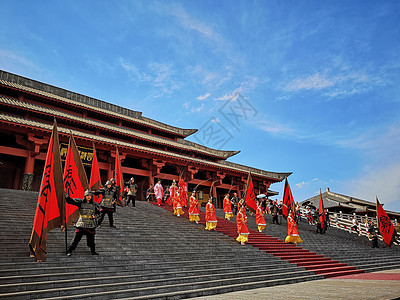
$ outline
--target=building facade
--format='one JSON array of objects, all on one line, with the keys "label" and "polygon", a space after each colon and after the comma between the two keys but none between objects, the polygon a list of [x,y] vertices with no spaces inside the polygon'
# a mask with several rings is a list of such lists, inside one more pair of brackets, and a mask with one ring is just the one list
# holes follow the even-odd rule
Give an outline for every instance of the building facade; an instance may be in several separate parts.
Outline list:
[{"label": "building facade", "polygon": [[243,192],[249,172],[251,172],[256,192],[267,194],[271,184],[282,181],[291,174],[266,171],[234,163],[226,160],[239,152],[213,149],[187,140],[186,138],[195,133],[198,129],[182,129],[144,117],[141,112],[131,110],[106,102],[4,71],[0,70],[0,188],[39,190],[47,148],[55,117],[57,121],[61,147],[61,154],[65,156],[70,132],[74,136],[87,172],[89,176],[94,144],[98,158],[102,182],[114,176],[113,172],[117,146],[119,151],[125,182],[134,177],[139,187],[139,201],[143,196],[150,184],[154,184],[156,179],[161,179],[164,186],[171,184],[172,180],[178,181],[181,177],[188,183],[189,191],[199,184],[197,189],[206,196],[212,192],[217,198],[219,207],[224,194],[229,191]]}]

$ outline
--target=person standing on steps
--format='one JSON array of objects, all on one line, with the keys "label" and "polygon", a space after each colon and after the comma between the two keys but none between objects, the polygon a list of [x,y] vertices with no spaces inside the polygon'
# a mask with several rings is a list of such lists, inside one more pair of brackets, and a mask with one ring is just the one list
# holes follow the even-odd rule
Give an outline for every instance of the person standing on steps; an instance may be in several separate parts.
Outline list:
[{"label": "person standing on steps", "polygon": [[352,217],[352,227],[351,225],[352,230],[353,230],[359,235],[361,235],[359,231],[359,227],[358,229],[359,224],[357,220],[355,219],[357,218]]},{"label": "person standing on steps", "polygon": [[161,184],[161,180],[158,180],[157,184],[154,187],[154,192],[155,196],[158,206],[161,206],[164,193],[163,188]]},{"label": "person standing on steps", "polygon": [[115,211],[115,206],[117,195],[116,196],[116,191],[113,187],[111,181],[107,181],[104,188],[102,188],[98,190],[93,193],[95,195],[102,195],[103,197],[100,203],[100,217],[98,221],[98,227],[100,227],[103,221],[106,214],[108,215],[110,228],[111,227],[116,228],[116,226],[114,226],[114,222],[113,215]]},{"label": "person standing on steps", "polygon": [[231,207],[231,202],[229,198],[229,194],[226,194],[223,200],[223,208],[225,215],[225,219],[230,220],[233,216],[232,210]]},{"label": "person standing on steps", "polygon": [[132,200],[132,207],[135,207],[135,203],[138,187],[136,183],[135,184],[135,179],[132,177],[129,181],[125,183],[125,187],[129,188],[128,189],[127,198],[127,206],[129,206],[129,204]]},{"label": "person standing on steps", "polygon": [[263,209],[262,204],[261,202],[257,202],[256,219],[256,224],[257,222],[259,232],[261,232],[265,229],[266,225],[265,219],[264,217],[264,213]]},{"label": "person standing on steps", "polygon": [[236,192],[234,192],[234,196],[231,199],[231,207],[234,215],[236,215],[238,211],[238,203],[239,201],[238,196]]},{"label": "person standing on steps", "polygon": [[112,189],[114,190],[115,202],[113,206],[114,208],[114,212],[116,212],[116,203],[120,194],[120,189],[116,184],[116,180],[113,178],[112,178],[108,181],[110,181],[112,185]]},{"label": "person standing on steps", "polygon": [[247,225],[247,220],[246,209],[244,205],[240,205],[239,211],[236,217],[236,223],[237,225],[238,237],[235,239],[243,245],[248,241],[249,231]]},{"label": "person standing on steps", "polygon": [[189,210],[189,219],[191,223],[196,222],[196,224],[198,224],[200,220],[199,213],[199,204],[197,199],[196,198],[196,191],[194,190],[189,200],[190,205]]},{"label": "person standing on steps", "polygon": [[205,207],[206,215],[205,219],[206,221],[206,226],[205,230],[216,230],[218,220],[217,222],[215,208],[212,202],[212,197],[209,197],[208,202]]},{"label": "person standing on steps", "polygon": [[75,225],[76,229],[73,240],[67,249],[67,255],[71,256],[73,251],[75,250],[81,239],[85,234],[87,238],[87,245],[90,249],[92,255],[99,255],[95,250],[95,236],[96,220],[96,216],[99,212],[99,208],[97,203],[93,201],[93,195],[90,190],[86,190],[84,194],[84,198],[82,199],[77,198],[73,199],[67,194],[66,197],[66,202],[73,205],[77,206],[79,210],[79,216],[78,220]]},{"label": "person standing on steps", "polygon": [[276,223],[278,226],[279,224],[278,220],[279,208],[277,204],[276,199],[272,205],[271,209],[272,219],[272,224],[274,224]]},{"label": "person standing on steps", "polygon": [[182,209],[182,204],[180,195],[178,191],[176,191],[174,196],[173,199],[173,204],[174,214],[178,217],[179,217],[184,214],[183,210]]},{"label": "person standing on steps", "polygon": [[293,217],[293,213],[290,209],[287,219],[288,229],[288,235],[285,240],[286,243],[295,243],[293,244],[301,243],[303,242],[299,235],[297,224],[294,219]]},{"label": "person standing on steps", "polygon": [[154,202],[154,188],[152,184],[150,184],[150,185],[146,192],[146,198],[147,202]]}]

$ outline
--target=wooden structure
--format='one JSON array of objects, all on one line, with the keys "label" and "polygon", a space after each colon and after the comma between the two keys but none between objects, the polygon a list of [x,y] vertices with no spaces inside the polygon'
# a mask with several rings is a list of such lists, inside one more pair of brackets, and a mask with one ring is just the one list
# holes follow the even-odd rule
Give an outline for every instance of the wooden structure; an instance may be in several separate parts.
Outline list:
[{"label": "wooden structure", "polygon": [[188,184],[189,191],[204,180],[209,179],[201,184],[198,189],[208,195],[212,183],[213,196],[217,195],[219,206],[224,194],[231,189],[239,193],[244,189],[249,171],[252,173],[255,189],[261,193],[267,193],[271,184],[283,180],[292,173],[280,173],[264,171],[227,161],[226,160],[240,151],[224,151],[210,148],[185,140],[188,136],[195,133],[197,129],[182,129],[144,117],[141,112],[131,110],[106,102],[0,70],[0,187],[29,190],[38,190],[54,118],[57,119],[61,145],[61,153],[65,155],[70,131],[74,136],[89,175],[92,156],[92,142],[96,148],[102,180],[103,182],[114,176],[113,172],[117,145],[119,151],[125,180],[134,177],[139,187],[139,201],[150,184],[154,184],[156,179],[161,179],[164,186],[169,185],[174,180],[178,181],[181,175]]}]

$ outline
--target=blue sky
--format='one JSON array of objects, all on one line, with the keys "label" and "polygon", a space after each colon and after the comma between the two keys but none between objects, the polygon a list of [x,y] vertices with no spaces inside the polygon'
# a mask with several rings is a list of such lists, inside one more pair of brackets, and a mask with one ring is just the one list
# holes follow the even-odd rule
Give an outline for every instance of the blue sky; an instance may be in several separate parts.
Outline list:
[{"label": "blue sky", "polygon": [[[231,161],[270,171],[293,172],[289,180],[295,200],[300,201],[313,196],[328,187],[333,191],[372,201],[378,196],[386,209],[400,211],[400,1],[311,1],[251,1],[247,0],[225,1],[27,1],[2,0],[0,4],[0,68],[15,73],[142,112],[144,116],[179,127],[201,129],[190,140],[215,148],[227,150],[242,150]],[[274,184],[271,188],[283,194],[283,184]]]}]

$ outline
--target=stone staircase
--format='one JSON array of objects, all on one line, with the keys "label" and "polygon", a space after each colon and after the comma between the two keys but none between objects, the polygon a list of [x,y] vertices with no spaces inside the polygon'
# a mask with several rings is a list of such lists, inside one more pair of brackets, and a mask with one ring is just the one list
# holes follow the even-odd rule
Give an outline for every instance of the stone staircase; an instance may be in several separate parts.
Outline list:
[{"label": "stone staircase", "polygon": [[[47,245],[48,254],[46,262],[38,263],[29,257],[28,246],[38,194],[33,192],[0,189],[0,299],[109,299],[118,298],[141,299],[177,299],[217,294],[240,290],[271,286],[325,278],[311,271],[252,246],[241,246],[231,237],[221,232],[206,232],[203,225],[192,224],[185,218],[177,218],[167,210],[145,202],[137,202],[137,207],[118,207],[115,216],[116,229],[107,227],[108,221],[106,216],[101,228],[96,230],[96,251],[101,255],[91,256],[84,237],[71,257],[65,255],[64,233],[55,228],[48,234]],[[68,242],[72,239],[74,229],[68,230]]]},{"label": "stone staircase", "polygon": [[[394,245],[388,249],[383,242],[379,243],[380,248],[371,249],[371,243],[365,236],[359,236],[336,228],[330,227],[324,235],[316,234],[316,228],[301,220],[298,225],[301,236],[304,242],[298,246],[285,243],[283,241],[287,235],[287,224],[284,218],[280,218],[281,225],[272,225],[272,216],[266,215],[267,226],[264,233],[258,233],[255,217],[248,214],[248,226],[250,230],[249,240],[248,244],[259,249],[289,262],[313,271],[317,274],[323,275],[325,278],[341,276],[365,272],[372,272],[400,268],[400,247]],[[224,215],[223,211],[217,209],[218,223],[217,230],[233,238],[237,238],[237,231],[235,223],[235,217],[229,221],[223,219]],[[204,212],[201,212],[201,219],[204,220]],[[172,211],[169,206],[164,206],[165,209]]]}]

